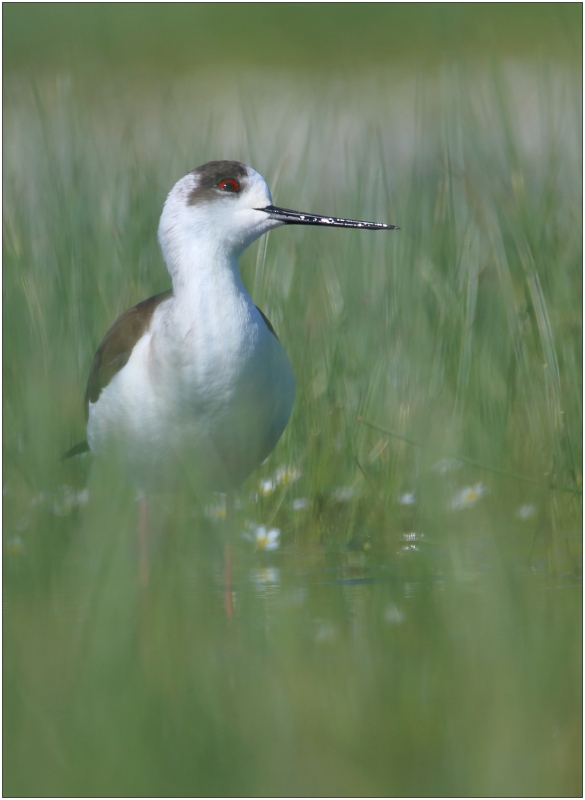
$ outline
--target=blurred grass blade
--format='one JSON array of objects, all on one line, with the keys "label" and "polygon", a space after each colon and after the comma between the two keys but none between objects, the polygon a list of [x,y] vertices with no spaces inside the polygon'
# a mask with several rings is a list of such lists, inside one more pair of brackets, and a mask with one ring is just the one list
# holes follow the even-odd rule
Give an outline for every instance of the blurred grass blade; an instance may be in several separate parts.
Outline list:
[{"label": "blurred grass blade", "polygon": [[[542,488],[546,488],[569,492],[573,494],[582,494],[582,490],[577,487],[566,487],[559,485],[549,484],[533,479],[483,464],[473,459],[455,453],[439,452],[437,451],[437,455],[444,458],[449,458],[456,459],[473,467],[516,480],[531,484]],[[409,443],[422,449],[431,450],[430,448],[419,441],[368,421],[357,414],[356,420],[368,427],[392,437]]]}]

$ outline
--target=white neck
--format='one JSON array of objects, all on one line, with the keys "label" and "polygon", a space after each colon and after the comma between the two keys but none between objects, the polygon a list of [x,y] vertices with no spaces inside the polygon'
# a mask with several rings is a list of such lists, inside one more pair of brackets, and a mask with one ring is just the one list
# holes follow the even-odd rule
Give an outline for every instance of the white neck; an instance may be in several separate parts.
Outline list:
[{"label": "white neck", "polygon": [[225,291],[228,286],[239,292],[245,292],[239,274],[238,262],[239,252],[230,251],[224,244],[208,238],[176,235],[169,241],[161,242],[167,268],[171,276],[175,298],[179,300],[186,296],[206,294],[210,291]]},{"label": "white neck", "polygon": [[181,352],[184,359],[197,365],[198,381],[218,380],[210,377],[221,362],[223,370],[236,369],[228,366],[232,359],[238,364],[242,356],[242,348],[247,351],[256,335],[255,328],[249,324],[255,313],[254,305],[241,282],[238,267],[238,253],[208,236],[182,236],[175,230],[172,237],[160,238],[168,270],[172,278],[174,301],[168,312],[172,317],[172,325],[165,329],[164,337],[175,353]]}]

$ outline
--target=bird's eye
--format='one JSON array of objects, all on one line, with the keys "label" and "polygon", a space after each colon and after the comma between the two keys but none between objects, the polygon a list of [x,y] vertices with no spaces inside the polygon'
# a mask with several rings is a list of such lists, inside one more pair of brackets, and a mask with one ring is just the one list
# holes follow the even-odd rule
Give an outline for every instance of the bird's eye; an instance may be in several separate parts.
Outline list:
[{"label": "bird's eye", "polygon": [[226,192],[233,193],[238,192],[240,188],[239,183],[235,179],[229,178],[228,179],[224,179],[219,182],[218,187],[221,190]]}]

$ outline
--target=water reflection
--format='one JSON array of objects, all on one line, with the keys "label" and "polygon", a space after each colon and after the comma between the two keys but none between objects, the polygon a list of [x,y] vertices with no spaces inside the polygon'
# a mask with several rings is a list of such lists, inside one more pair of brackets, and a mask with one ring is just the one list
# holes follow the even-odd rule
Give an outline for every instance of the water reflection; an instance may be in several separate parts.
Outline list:
[{"label": "water reflection", "polygon": [[250,574],[251,581],[258,592],[265,597],[275,593],[279,586],[280,582],[280,570],[274,567],[265,567],[252,570]]}]

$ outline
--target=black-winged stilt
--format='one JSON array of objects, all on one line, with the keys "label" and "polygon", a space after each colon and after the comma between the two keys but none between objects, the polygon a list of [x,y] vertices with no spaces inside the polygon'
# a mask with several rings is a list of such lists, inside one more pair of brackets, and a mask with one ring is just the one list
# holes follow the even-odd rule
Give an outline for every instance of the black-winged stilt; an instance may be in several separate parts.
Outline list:
[{"label": "black-winged stilt", "polygon": [[108,331],[93,360],[86,392],[87,442],[72,448],[66,456],[90,449],[98,459],[117,459],[142,497],[140,515],[142,578],[146,580],[145,531],[147,494],[192,486],[231,493],[269,455],[286,427],[295,398],[295,378],[287,356],[266,316],[254,305],[239,277],[238,258],[255,239],[277,227],[294,224],[379,230],[397,229],[393,225],[321,216],[273,206],[267,182],[253,169],[237,161],[211,161],[188,173],[176,183],[166,199],[157,233],[173,289],[151,297],[123,313]]}]

